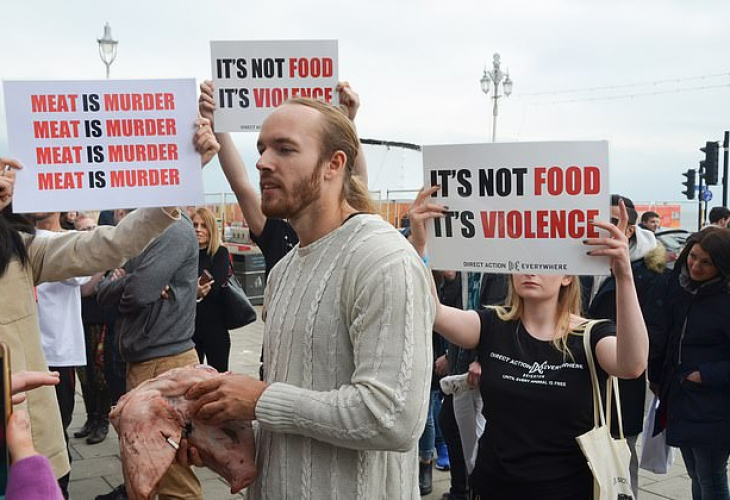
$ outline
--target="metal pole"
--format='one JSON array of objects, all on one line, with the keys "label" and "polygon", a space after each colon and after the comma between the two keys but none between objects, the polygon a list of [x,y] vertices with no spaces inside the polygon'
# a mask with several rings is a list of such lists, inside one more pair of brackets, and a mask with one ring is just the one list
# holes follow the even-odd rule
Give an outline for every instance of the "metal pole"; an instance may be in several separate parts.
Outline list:
[{"label": "metal pole", "polygon": [[728,204],[728,182],[729,168],[728,163],[729,157],[728,151],[730,143],[730,131],[724,131],[724,138],[723,147],[724,151],[723,156],[724,163],[723,164],[723,185],[722,206],[727,208]]},{"label": "metal pole", "polygon": [[498,104],[497,87],[495,84],[495,94],[493,98],[494,99],[493,116],[493,126],[492,143],[496,143],[496,130],[497,124],[498,108]]},{"label": "metal pole", "polygon": [[106,78],[107,80],[110,79],[110,64],[105,64],[106,68]]},{"label": "metal pole", "polygon": [[704,167],[701,163],[698,172],[698,191],[697,195],[698,199],[698,230],[701,230],[703,226],[703,219],[704,221],[702,199],[704,180]]},{"label": "metal pole", "polygon": [[226,214],[226,193],[222,191],[221,196],[220,212],[221,224],[221,233],[219,237],[221,241],[225,241],[225,237],[226,219],[227,219]]},{"label": "metal pole", "polygon": [[386,219],[389,223],[390,221],[390,190],[386,190]]}]

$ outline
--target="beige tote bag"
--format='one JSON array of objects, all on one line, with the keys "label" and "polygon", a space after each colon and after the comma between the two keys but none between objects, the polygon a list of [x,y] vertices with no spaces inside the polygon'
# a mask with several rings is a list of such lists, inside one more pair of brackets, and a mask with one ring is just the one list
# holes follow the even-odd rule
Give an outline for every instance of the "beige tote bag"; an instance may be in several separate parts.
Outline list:
[{"label": "beige tote bag", "polygon": [[[583,343],[593,386],[594,428],[575,438],[586,458],[594,478],[594,500],[634,500],[629,473],[630,451],[623,432],[618,384],[616,377],[609,376],[606,385],[606,414],[604,411],[595,364],[591,348],[590,335],[591,329],[600,321],[589,321],[585,327]],[[610,432],[611,410],[611,393],[615,393],[617,416],[620,439],[614,439]]]}]

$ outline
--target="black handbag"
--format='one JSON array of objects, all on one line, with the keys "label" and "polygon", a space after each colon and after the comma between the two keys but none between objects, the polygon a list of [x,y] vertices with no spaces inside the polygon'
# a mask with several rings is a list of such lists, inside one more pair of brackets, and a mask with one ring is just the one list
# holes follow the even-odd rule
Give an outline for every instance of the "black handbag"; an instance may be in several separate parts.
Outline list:
[{"label": "black handbag", "polygon": [[221,299],[223,306],[223,314],[225,326],[229,330],[240,328],[256,321],[257,315],[256,311],[246,295],[242,286],[230,267],[227,282],[220,288]]}]

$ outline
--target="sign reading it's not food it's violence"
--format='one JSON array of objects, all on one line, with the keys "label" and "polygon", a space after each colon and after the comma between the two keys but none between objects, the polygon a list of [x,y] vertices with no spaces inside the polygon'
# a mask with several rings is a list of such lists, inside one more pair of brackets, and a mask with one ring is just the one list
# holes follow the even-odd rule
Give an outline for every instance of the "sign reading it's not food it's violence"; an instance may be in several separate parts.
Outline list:
[{"label": "sign reading it's not food it's violence", "polygon": [[193,144],[198,114],[195,80],[144,80],[108,81],[5,81],[4,87],[10,155],[21,162],[25,168],[18,172],[13,203],[15,212],[45,212],[201,204],[203,199],[200,157]]},{"label": "sign reading it's not food it's violence", "polygon": [[256,131],[273,110],[290,98],[305,97],[317,99],[336,104],[338,100],[336,90],[338,79],[338,45],[336,40],[289,40],[285,41],[211,41],[212,69],[216,107],[214,125],[216,132]]},{"label": "sign reading it's not food it's violence", "polygon": [[605,275],[610,274],[609,259],[602,257],[591,257],[585,253],[592,248],[582,244],[584,239],[606,236],[607,232],[591,225],[593,219],[610,220],[610,195],[608,183],[608,147],[605,141],[588,142],[507,143],[464,145],[427,146],[422,149],[426,185],[440,185],[432,200],[447,205],[448,210],[443,218],[433,220],[428,226],[428,243],[430,264],[433,269],[499,273]]}]

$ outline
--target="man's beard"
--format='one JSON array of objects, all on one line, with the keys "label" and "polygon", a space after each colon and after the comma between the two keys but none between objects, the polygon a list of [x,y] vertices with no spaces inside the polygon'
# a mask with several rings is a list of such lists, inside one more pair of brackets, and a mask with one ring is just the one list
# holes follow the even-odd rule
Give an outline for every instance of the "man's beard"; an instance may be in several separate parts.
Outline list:
[{"label": "man's beard", "polygon": [[281,195],[283,195],[283,199],[271,204],[267,204],[264,197],[262,197],[262,212],[268,217],[282,219],[292,219],[319,198],[321,190],[321,182],[320,175],[325,162],[318,162],[317,166],[310,177],[298,181],[293,187],[291,193],[284,192],[283,189],[279,189]]}]

